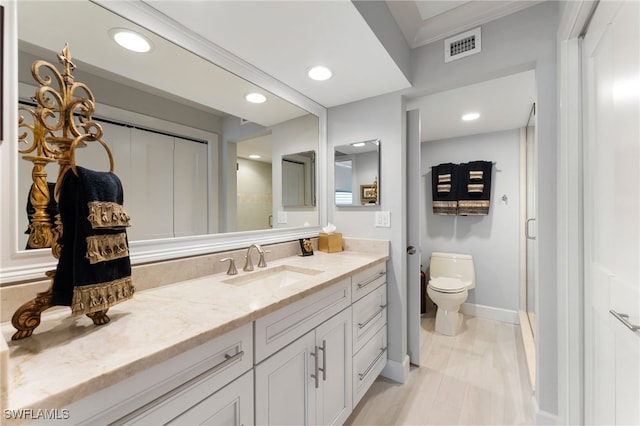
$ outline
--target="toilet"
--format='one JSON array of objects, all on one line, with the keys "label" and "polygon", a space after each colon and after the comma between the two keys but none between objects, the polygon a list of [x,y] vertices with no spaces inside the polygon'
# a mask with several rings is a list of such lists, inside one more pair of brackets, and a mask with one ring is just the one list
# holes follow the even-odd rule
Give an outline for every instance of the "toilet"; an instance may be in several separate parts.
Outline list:
[{"label": "toilet", "polygon": [[431,256],[430,271],[430,278],[427,287],[427,293],[432,301],[437,305],[435,329],[438,333],[451,336],[455,336],[460,330],[463,316],[459,312],[460,306],[467,300],[468,290],[475,288],[475,270],[472,256],[467,254],[434,252]]}]

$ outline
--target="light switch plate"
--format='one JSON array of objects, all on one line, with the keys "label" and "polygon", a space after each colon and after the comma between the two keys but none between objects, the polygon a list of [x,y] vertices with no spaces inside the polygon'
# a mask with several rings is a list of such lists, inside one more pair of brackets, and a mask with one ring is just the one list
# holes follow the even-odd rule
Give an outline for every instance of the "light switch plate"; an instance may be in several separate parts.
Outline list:
[{"label": "light switch plate", "polygon": [[388,211],[378,211],[380,212],[375,212],[375,226],[378,227],[390,227],[390,212]]},{"label": "light switch plate", "polygon": [[287,218],[287,212],[285,211],[278,211],[278,219],[277,217],[278,224],[286,224],[288,219]]}]

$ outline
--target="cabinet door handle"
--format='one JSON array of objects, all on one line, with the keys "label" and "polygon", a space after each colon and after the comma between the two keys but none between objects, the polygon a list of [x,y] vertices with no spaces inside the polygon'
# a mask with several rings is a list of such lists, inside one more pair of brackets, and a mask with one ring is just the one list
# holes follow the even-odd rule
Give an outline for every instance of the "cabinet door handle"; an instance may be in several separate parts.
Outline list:
[{"label": "cabinet door handle", "polygon": [[315,389],[319,388],[319,368],[318,351],[318,347],[316,344],[315,348],[315,352],[312,352],[310,355],[314,357],[314,373],[310,376],[315,379]]},{"label": "cabinet door handle", "polygon": [[323,364],[322,362],[323,367],[319,369],[323,374],[323,381],[326,381],[326,371],[327,367],[326,354],[326,346],[327,348],[326,340],[323,340],[322,346],[317,349],[321,350],[323,353]]},{"label": "cabinet door handle", "polygon": [[387,306],[387,304],[383,304],[385,305],[380,305],[380,310],[378,311],[373,315],[365,321],[362,323],[358,323],[359,330],[367,326],[366,325],[376,318],[378,315],[382,314],[384,310]]},{"label": "cabinet door handle", "polygon": [[640,325],[637,325],[633,324],[628,320],[629,316],[628,314],[620,313],[619,313],[614,310],[610,310],[610,313],[616,318],[620,321],[628,328],[632,331],[635,332],[639,330],[640,330]]},{"label": "cabinet door handle", "polygon": [[360,283],[357,284],[358,289],[360,289],[372,283],[378,279],[378,278],[383,276],[386,275],[386,271],[380,271],[377,275],[367,281]]},{"label": "cabinet door handle", "polygon": [[384,347],[380,349],[381,351],[377,356],[371,363],[363,373],[359,373],[359,378],[361,382],[367,375],[368,375],[371,370],[387,350],[387,346]]}]

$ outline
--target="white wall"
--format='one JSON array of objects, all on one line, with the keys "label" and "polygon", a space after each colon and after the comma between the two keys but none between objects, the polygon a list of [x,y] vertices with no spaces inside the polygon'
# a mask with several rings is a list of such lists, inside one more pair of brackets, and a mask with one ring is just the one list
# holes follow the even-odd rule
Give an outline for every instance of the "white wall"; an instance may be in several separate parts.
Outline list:
[{"label": "white wall", "polygon": [[[519,130],[512,130],[422,143],[421,160],[422,185],[421,189],[422,225],[421,245],[423,270],[430,264],[430,253],[437,251],[465,253],[473,255],[476,272],[476,288],[470,291],[467,302],[516,312],[519,307],[519,244],[520,238],[519,215]],[[492,173],[491,204],[488,216],[441,216],[433,214],[431,180],[432,176],[431,167],[445,162],[460,163],[481,160],[495,162]],[[506,202],[501,199],[504,194],[508,197]]]},{"label": "white wall", "polygon": [[[380,139],[382,156],[381,161],[381,176],[379,183],[381,206],[336,207],[331,195],[326,199],[329,204],[329,222],[336,224],[338,232],[342,232],[344,236],[367,238],[385,239],[390,241],[390,259],[387,272],[388,296],[388,353],[389,363],[383,374],[395,380],[403,381],[405,372],[404,368],[408,368],[407,346],[406,295],[406,211],[405,192],[401,189],[406,187],[405,167],[406,163],[404,102],[399,94],[388,94],[328,109],[328,194],[334,194],[334,181],[333,152],[334,146],[365,140]],[[390,211],[391,228],[375,228],[374,223],[374,215],[375,211]]]}]

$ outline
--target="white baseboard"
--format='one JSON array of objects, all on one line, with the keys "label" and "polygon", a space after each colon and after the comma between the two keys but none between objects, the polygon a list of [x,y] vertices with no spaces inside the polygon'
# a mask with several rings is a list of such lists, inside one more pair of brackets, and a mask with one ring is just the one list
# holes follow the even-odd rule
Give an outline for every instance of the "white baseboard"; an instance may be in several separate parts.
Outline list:
[{"label": "white baseboard", "polygon": [[460,312],[467,315],[514,324],[520,324],[518,311],[497,308],[483,305],[464,303],[461,307]]},{"label": "white baseboard", "polygon": [[533,401],[534,407],[536,414],[536,425],[545,426],[556,426],[558,423],[558,416],[552,413],[547,412],[539,409],[536,398],[533,396]]},{"label": "white baseboard", "polygon": [[405,355],[402,363],[392,360],[387,360],[387,363],[381,373],[382,376],[399,383],[404,383],[408,377],[409,373],[409,356]]}]

